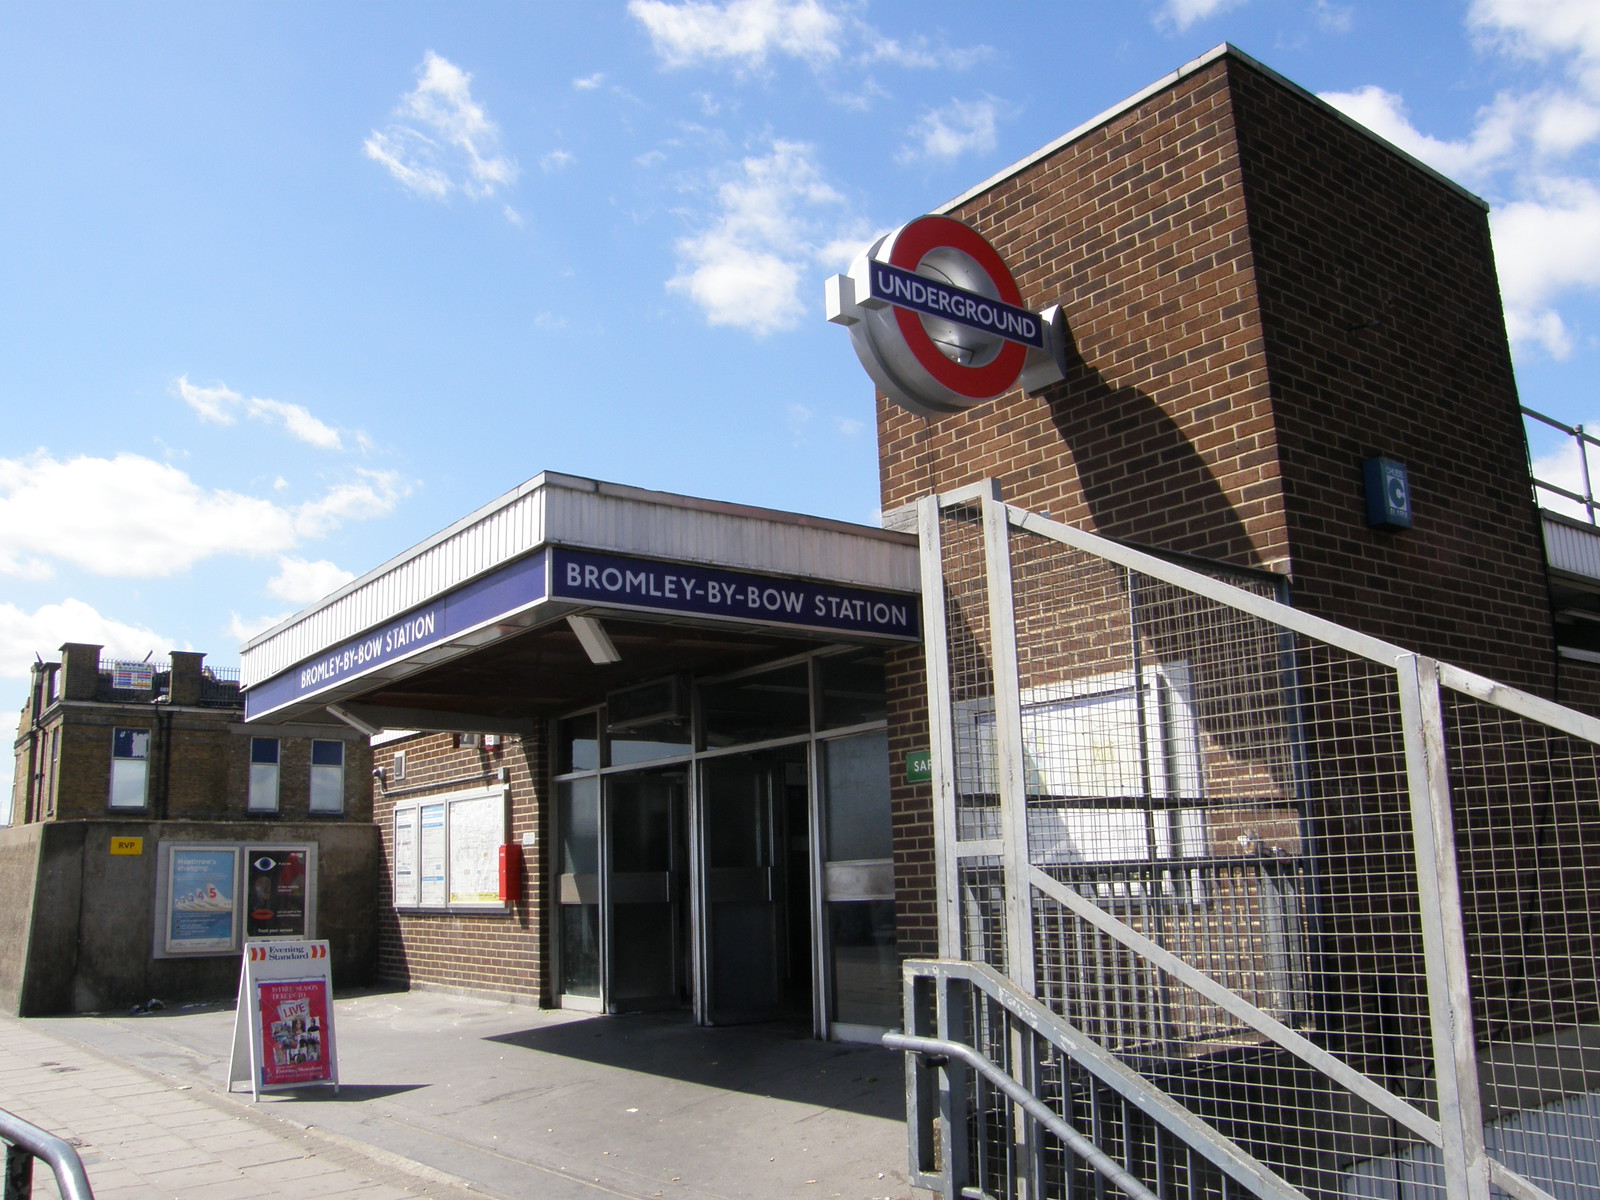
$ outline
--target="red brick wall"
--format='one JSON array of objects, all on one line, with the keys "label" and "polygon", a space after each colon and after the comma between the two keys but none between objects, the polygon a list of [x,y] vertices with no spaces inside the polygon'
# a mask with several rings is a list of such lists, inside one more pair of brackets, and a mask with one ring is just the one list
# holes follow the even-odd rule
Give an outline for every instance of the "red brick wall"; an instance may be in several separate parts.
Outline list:
[{"label": "red brick wall", "polygon": [[927,750],[930,744],[927,714],[924,657],[921,648],[894,649],[886,654],[885,672],[889,703],[889,755],[891,778],[891,818],[893,826],[898,945],[901,954],[910,957],[936,957],[938,952],[932,784],[906,782],[906,755]]},{"label": "red brick wall", "polygon": [[[1554,652],[1539,525],[1528,478],[1522,427],[1484,208],[1269,77],[1238,66],[1231,73],[1261,319],[1264,327],[1296,605],[1530,691],[1552,693]],[[1371,530],[1365,520],[1362,462],[1378,455],[1403,461],[1410,476],[1414,526],[1408,531]]]},{"label": "red brick wall", "polygon": [[[548,1000],[545,947],[544,838],[541,802],[547,770],[542,738],[505,738],[499,746],[461,747],[455,734],[425,734],[376,747],[373,766],[385,772],[387,792],[374,794],[374,816],[382,835],[384,874],[379,887],[378,977],[409,986],[427,985],[480,991],[537,1002]],[[523,899],[502,913],[396,912],[393,897],[394,835],[393,816],[396,800],[412,801],[492,785],[503,767],[511,795],[508,841],[521,844],[529,833],[534,842],[524,850]],[[394,778],[394,753],[405,752],[405,779]]]},{"label": "red brick wall", "polygon": [[928,420],[879,401],[880,471],[885,509],[986,477],[1000,478],[1007,501],[1109,535],[1253,566],[1281,565],[1286,555],[1267,380],[1226,62],[1218,62],[1007,179],[952,213],[982,231],[1012,267],[1027,305],[1063,304],[1075,344],[1069,378],[1034,396],[1015,391],[958,416]]},{"label": "red brick wall", "polygon": [[[1539,540],[1483,208],[1351,127],[1318,102],[1242,60],[1225,55],[1022,169],[952,211],[984,234],[1014,270],[1027,305],[1062,304],[1074,342],[1068,377],[1033,396],[1018,390],[956,416],[922,419],[878,398],[881,486],[884,510],[993,476],[1009,502],[1118,539],[1287,575],[1296,605],[1534,691],[1551,692],[1554,662]],[[1409,465],[1417,525],[1408,532],[1377,532],[1366,527],[1361,461],[1382,454]],[[897,865],[904,883],[917,879],[931,798],[897,784]],[[910,668],[891,675],[891,745],[926,737],[920,678]],[[932,917],[931,890],[902,890],[901,937],[914,954]]]}]

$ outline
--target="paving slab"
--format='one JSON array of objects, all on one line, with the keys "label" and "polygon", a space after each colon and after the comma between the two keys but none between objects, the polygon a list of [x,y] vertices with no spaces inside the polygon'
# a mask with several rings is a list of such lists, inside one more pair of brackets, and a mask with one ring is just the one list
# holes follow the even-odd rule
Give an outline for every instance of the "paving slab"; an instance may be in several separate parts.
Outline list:
[{"label": "paving slab", "polygon": [[881,1048],[818,1042],[801,1029],[779,1025],[702,1029],[675,1015],[587,1016],[440,992],[367,991],[337,997],[334,1006],[340,1085],[267,1093],[253,1103],[247,1083],[226,1084],[235,1017],[231,1004],[173,1006],[157,1011],[0,1021],[0,1106],[80,1142],[98,1200],[142,1200],[146,1195],[211,1200],[241,1200],[292,1195],[340,1200],[401,1200],[413,1196],[562,1200],[730,1200],[792,1196],[850,1200],[927,1200],[908,1184],[901,1061]]}]

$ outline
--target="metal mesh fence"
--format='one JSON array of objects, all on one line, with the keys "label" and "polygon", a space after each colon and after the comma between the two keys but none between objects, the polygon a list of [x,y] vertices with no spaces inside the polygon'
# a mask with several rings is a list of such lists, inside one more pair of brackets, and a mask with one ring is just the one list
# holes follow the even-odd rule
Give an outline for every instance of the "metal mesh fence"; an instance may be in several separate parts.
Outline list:
[{"label": "metal mesh fence", "polygon": [[1447,693],[1444,705],[1467,952],[1473,978],[1472,1017],[1478,1050],[1484,1117],[1491,1146],[1558,1194],[1600,1196],[1596,1148],[1600,1141],[1600,864],[1600,747],[1460,694]]},{"label": "metal mesh fence", "polygon": [[995,701],[981,508],[973,506],[947,509],[941,519],[950,708],[957,717],[951,726],[956,780],[957,898],[958,944],[964,957],[1006,971],[1005,880],[1000,860],[990,849],[960,850],[963,844],[988,842],[999,837],[999,786],[995,771]]},{"label": "metal mesh fence", "polygon": [[[1006,971],[1007,918],[1022,923],[1027,962],[1011,964],[1039,1000],[1309,1195],[1402,1198],[1440,1194],[1450,1177],[1438,1148],[1440,1033],[1430,1009],[1430,954],[1413,811],[1418,784],[1397,664],[1288,626],[1266,606],[1230,602],[1117,562],[1031,528],[1011,527],[1006,551],[1014,610],[993,611],[987,589],[980,509],[949,509],[942,520],[958,835],[953,854],[963,955]],[[1462,916],[1456,935],[1471,988],[1470,1034],[1481,1075],[1482,1136],[1503,1188],[1536,1197],[1526,1180],[1562,1200],[1600,1197],[1600,877],[1600,748],[1480,698],[1446,691],[1442,717]],[[995,1053],[1031,1053],[1039,1089],[1068,1110],[1086,1085],[1054,1050],[1011,1039]],[[996,680],[991,628],[1015,637],[1016,679]],[[1351,1070],[1335,1079],[1273,1029],[1274,1021]],[[1132,1115],[1112,1120],[1096,1108],[1096,1129],[1113,1143],[1144,1136]],[[1016,1169],[1015,1149],[971,1149],[987,1176]],[[1021,754],[1021,816],[1004,797],[1007,754]],[[1020,822],[1025,864],[1006,857],[1002,845],[1010,821]],[[1063,900],[1074,895],[1115,920],[1111,925]],[[1271,583],[1245,580],[1245,590],[1271,597]]]}]

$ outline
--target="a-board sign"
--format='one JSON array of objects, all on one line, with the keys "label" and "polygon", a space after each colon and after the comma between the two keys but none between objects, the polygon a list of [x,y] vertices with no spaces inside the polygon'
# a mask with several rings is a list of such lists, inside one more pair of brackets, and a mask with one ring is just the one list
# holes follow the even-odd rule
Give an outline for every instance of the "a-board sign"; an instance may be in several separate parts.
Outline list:
[{"label": "a-board sign", "polygon": [[328,1083],[339,1090],[331,986],[331,963],[327,941],[274,940],[245,942],[228,1081],[229,1092],[239,1080],[250,1080],[253,1100],[258,1100],[261,1092]]}]

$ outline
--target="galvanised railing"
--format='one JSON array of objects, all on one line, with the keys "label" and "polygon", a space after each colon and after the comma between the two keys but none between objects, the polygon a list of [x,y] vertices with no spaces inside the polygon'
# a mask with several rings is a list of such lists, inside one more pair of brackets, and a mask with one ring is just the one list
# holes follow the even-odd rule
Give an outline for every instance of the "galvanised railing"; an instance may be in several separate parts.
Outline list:
[{"label": "galvanised railing", "polygon": [[[926,1067],[908,1066],[915,1112],[938,1114],[936,1135],[913,1131],[913,1170],[951,1196],[1097,1196],[1110,1177],[1035,1114],[1038,1102],[1164,1200],[1260,1191],[1223,1170],[1206,1148],[1231,1143],[1284,1186],[1310,1197],[1350,1200],[1593,1200],[1600,1184],[1600,720],[1292,608],[1262,594],[1003,504],[988,484],[924,501],[920,509],[941,960],[982,967],[1007,984],[1004,999],[975,970],[939,1004],[914,995],[954,969],[911,963],[905,1035],[966,1046],[960,1055],[916,1043],[906,1048],[946,1058],[937,1089]],[[1196,1123],[1156,1120],[1158,1096]]]},{"label": "galvanised railing", "polygon": [[33,1167],[35,1160],[43,1160],[53,1171],[61,1200],[93,1200],[93,1194],[80,1157],[69,1143],[4,1110],[0,1110],[0,1138],[6,1145],[4,1200],[28,1200],[32,1193]]},{"label": "galvanised railing", "polygon": [[[1556,497],[1580,508],[1585,519],[1592,525],[1597,524],[1597,504],[1590,468],[1590,447],[1600,450],[1600,439],[1586,430],[1583,424],[1570,426],[1524,406],[1521,411],[1523,417],[1558,431],[1573,441],[1576,449],[1579,490],[1564,486],[1552,480],[1539,478],[1535,471],[1531,439],[1528,444],[1530,476],[1534,486],[1536,503],[1542,508],[1550,507],[1549,497]],[[1555,507],[1558,511],[1565,507],[1558,503]]]}]

